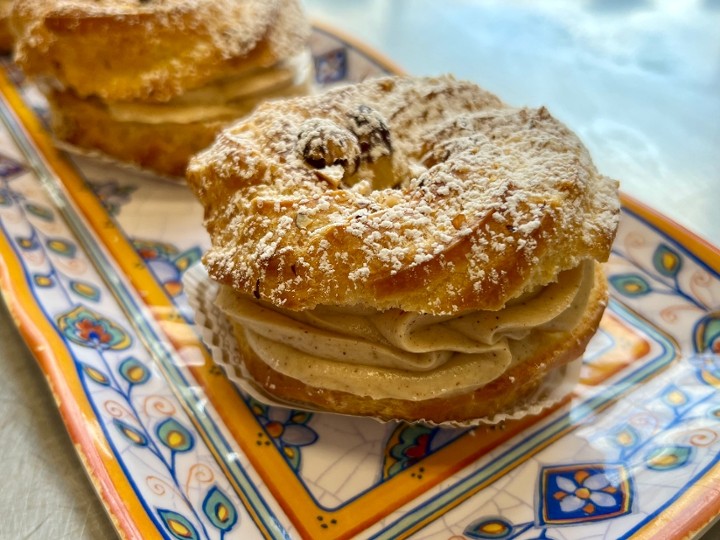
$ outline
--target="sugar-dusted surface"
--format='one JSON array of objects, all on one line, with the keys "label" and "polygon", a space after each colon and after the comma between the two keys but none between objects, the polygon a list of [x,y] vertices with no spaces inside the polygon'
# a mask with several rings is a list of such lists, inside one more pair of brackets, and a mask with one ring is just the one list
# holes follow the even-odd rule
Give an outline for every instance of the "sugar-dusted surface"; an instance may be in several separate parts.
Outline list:
[{"label": "sugar-dusted surface", "polygon": [[160,0],[139,1],[123,0],[117,2],[85,0],[23,0],[17,3],[14,18],[19,32],[15,59],[29,75],[55,79],[55,83],[85,96],[95,95],[107,100],[147,99],[165,101],[185,91],[244,69],[271,65],[281,59],[293,56],[301,49],[309,33],[309,26],[296,0]]},{"label": "sugar-dusted surface", "polygon": [[618,207],[616,182],[600,175],[579,140],[544,109],[513,109],[474,84],[444,78],[388,78],[333,90],[323,95],[267,104],[248,119],[228,129],[190,165],[189,180],[206,208],[206,223],[214,244],[206,258],[211,276],[243,292],[291,309],[308,309],[318,305],[367,305],[382,309],[395,308],[439,314],[475,309],[497,309],[517,294],[552,281],[558,273],[588,258],[606,259],[616,226]]}]

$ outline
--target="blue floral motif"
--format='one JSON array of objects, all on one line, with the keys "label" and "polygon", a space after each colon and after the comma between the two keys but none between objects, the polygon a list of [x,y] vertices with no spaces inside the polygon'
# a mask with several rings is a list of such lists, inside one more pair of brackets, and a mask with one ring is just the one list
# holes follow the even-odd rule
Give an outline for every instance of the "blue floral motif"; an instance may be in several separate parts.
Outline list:
[{"label": "blue floral motif", "polygon": [[634,448],[642,441],[638,431],[628,424],[625,424],[620,426],[610,433],[610,439],[612,443],[619,448],[623,449]]},{"label": "blue floral motif", "polygon": [[689,402],[689,397],[684,391],[675,385],[672,384],[665,388],[661,396],[662,401],[671,408],[679,410],[686,406]]},{"label": "blue floral motif", "polygon": [[148,438],[142,430],[135,428],[126,423],[116,418],[115,417],[112,421],[119,432],[124,438],[136,446],[141,447],[146,447],[148,444]]},{"label": "blue floral motif", "polygon": [[629,476],[623,465],[615,465],[603,463],[546,467],[541,471],[541,499],[540,518],[544,523],[558,525],[613,518],[630,512],[632,490]]},{"label": "blue floral motif", "polygon": [[316,79],[319,84],[326,84],[338,81],[346,78],[348,66],[347,51],[344,47],[340,47],[314,57]]},{"label": "blue floral motif", "polygon": [[160,441],[173,452],[186,452],[192,449],[194,445],[194,438],[189,430],[174,418],[168,418],[157,426],[156,432]]},{"label": "blue floral motif", "polygon": [[474,539],[502,539],[509,538],[514,529],[513,525],[501,517],[485,517],[468,525],[463,532],[464,535]]},{"label": "blue floral motif", "polygon": [[135,239],[133,245],[138,253],[148,266],[158,282],[162,285],[169,297],[182,309],[184,303],[182,277],[183,273],[200,259],[202,255],[202,250],[196,246],[182,252],[175,246],[169,243]]},{"label": "blue floral motif", "polygon": [[131,343],[131,339],[127,332],[118,325],[101,315],[89,310],[83,306],[79,306],[69,312],[58,317],[57,322],[58,327],[65,337],[76,344],[101,350],[120,350],[128,348]]},{"label": "blue floral motif", "polygon": [[310,413],[277,407],[269,407],[255,402],[253,408],[256,413],[258,420],[275,444],[282,452],[294,470],[299,470],[301,457],[300,448],[315,443],[318,438],[317,433],[306,424],[313,415]]},{"label": "blue floral motif", "polygon": [[652,260],[654,268],[662,275],[666,277],[675,278],[679,273],[683,265],[683,260],[680,254],[667,245],[660,243],[654,252]]},{"label": "blue floral motif", "polygon": [[175,538],[179,540],[199,540],[200,536],[196,529],[186,517],[172,510],[159,508],[157,510],[160,517],[165,524],[166,528],[171,534]]},{"label": "blue floral motif", "polygon": [[431,441],[440,428],[431,428],[426,426],[413,424],[399,424],[391,436],[386,447],[383,468],[383,478],[387,479],[397,474],[421,460],[431,453]]},{"label": "blue floral motif", "polygon": [[77,245],[63,238],[50,238],[46,240],[46,247],[51,251],[56,254],[66,258],[74,258],[77,251]]},{"label": "blue floral motif", "polygon": [[71,291],[85,300],[96,302],[100,300],[100,289],[96,286],[90,283],[77,280],[70,280],[69,287]]},{"label": "blue floral motif", "polygon": [[213,486],[208,492],[203,502],[202,508],[205,514],[214,526],[224,534],[232,529],[238,521],[238,514],[231,501],[217,486]]},{"label": "blue floral motif", "polygon": [[25,205],[25,210],[30,214],[44,221],[49,222],[54,221],[54,214],[52,210],[46,206],[30,202],[26,202]]},{"label": "blue floral motif", "polygon": [[43,288],[47,288],[55,286],[55,281],[51,275],[35,274],[32,278],[34,284],[38,287]]},{"label": "blue floral motif", "polygon": [[35,237],[17,237],[15,240],[18,245],[22,250],[26,251],[30,251],[37,250],[40,246]]},{"label": "blue floral motif", "polygon": [[684,445],[667,445],[650,450],[645,458],[645,464],[650,469],[658,471],[665,471],[679,468],[687,464],[692,454],[692,448]]},{"label": "blue floral motif", "polygon": [[83,363],[78,363],[78,364],[82,371],[91,380],[98,384],[102,386],[110,386],[111,382],[107,375],[101,371]]},{"label": "blue floral motif", "polygon": [[669,245],[661,242],[656,246],[651,259],[651,266],[645,265],[641,258],[630,250],[626,252],[621,249],[619,244],[615,244],[612,251],[613,255],[629,262],[636,267],[638,272],[610,275],[608,279],[613,288],[621,295],[628,298],[634,298],[654,293],[669,296],[677,297],[704,312],[710,310],[710,306],[693,291],[692,287],[688,291],[680,278],[685,265],[683,255]]},{"label": "blue floral motif", "polygon": [[701,353],[706,352],[716,354],[720,354],[720,312],[712,312],[701,318],[695,325],[694,332],[694,345],[695,351]]},{"label": "blue floral motif", "polygon": [[539,476],[539,496],[537,500],[537,520],[515,524],[501,516],[484,516],[472,522],[463,532],[468,537],[478,539],[492,539],[499,538],[511,540],[523,535],[532,529],[540,529],[539,534],[536,538],[549,540],[547,533],[549,526],[559,526],[574,525],[619,517],[630,513],[633,500],[633,484],[629,472],[622,463],[590,463],[547,466],[542,469]]},{"label": "blue floral motif", "polygon": [[609,277],[609,281],[617,291],[624,296],[633,297],[643,296],[653,291],[649,283],[642,277],[636,274],[620,274]]},{"label": "blue floral motif", "polygon": [[695,366],[698,379],[705,384],[720,389],[720,356],[716,353],[705,353],[692,356],[690,360]]},{"label": "blue floral motif", "polygon": [[0,154],[0,178],[4,180],[8,180],[20,174],[26,170],[24,166],[19,162],[3,154]]},{"label": "blue floral motif", "polygon": [[119,365],[118,370],[121,376],[131,385],[142,384],[148,381],[151,375],[149,369],[141,361],[134,357],[130,357],[126,359]]}]

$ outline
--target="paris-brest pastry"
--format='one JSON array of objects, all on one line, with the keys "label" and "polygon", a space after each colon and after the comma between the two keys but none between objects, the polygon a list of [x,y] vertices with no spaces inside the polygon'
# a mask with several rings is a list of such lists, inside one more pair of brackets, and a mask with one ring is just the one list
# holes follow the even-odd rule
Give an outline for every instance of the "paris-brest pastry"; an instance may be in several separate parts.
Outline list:
[{"label": "paris-brest pastry", "polygon": [[264,104],[246,119],[223,131],[211,147],[194,158],[188,169],[188,182],[205,208],[205,222],[213,243],[204,260],[210,277],[221,285],[217,304],[231,320],[245,369],[256,388],[284,402],[339,412],[388,419],[465,422],[527,407],[552,371],[579,357],[596,330],[607,301],[607,290],[600,263],[607,259],[618,221],[617,182],[599,174],[579,139],[545,109],[512,108],[472,83],[456,81],[453,77],[378,79],[312,96]]},{"label": "paris-brest pastry", "polygon": [[166,175],[182,176],[189,157],[209,144],[222,126],[250,112],[262,100],[307,93],[311,79],[310,59],[306,41],[310,29],[297,0],[18,0],[14,6],[13,21],[17,34],[16,61],[26,74],[40,83],[50,101],[52,126],[57,137],[78,147],[95,150]]}]

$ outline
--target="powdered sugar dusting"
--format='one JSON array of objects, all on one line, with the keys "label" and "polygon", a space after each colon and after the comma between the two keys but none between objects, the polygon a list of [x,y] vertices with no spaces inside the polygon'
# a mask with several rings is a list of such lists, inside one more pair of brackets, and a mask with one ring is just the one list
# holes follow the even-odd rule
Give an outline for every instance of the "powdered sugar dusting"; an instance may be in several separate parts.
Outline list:
[{"label": "powdered sugar dusting", "polygon": [[[196,157],[189,168],[189,181],[206,207],[213,245],[205,260],[214,279],[294,309],[309,309],[319,304],[360,305],[447,314],[469,309],[496,309],[525,290],[552,281],[558,273],[588,258],[606,259],[618,220],[617,183],[598,174],[580,141],[544,109],[513,109],[473,84],[445,78],[387,78],[332,90],[322,95],[263,105],[253,116],[224,132],[210,149]],[[343,178],[335,184],[325,178],[324,167],[342,167]],[[308,122],[330,136],[320,136],[313,130],[313,155],[306,151]]]}]

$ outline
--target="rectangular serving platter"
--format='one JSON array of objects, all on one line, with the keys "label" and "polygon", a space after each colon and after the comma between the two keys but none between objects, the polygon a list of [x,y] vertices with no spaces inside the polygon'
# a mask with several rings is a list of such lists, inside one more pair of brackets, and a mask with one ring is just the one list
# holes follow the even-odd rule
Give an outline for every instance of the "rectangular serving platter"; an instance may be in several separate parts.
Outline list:
[{"label": "rectangular serving platter", "polygon": [[[580,384],[570,398],[537,416],[498,425],[456,430],[267,407],[242,394],[211,360],[193,325],[193,315],[183,291],[182,275],[198,261],[209,243],[202,226],[202,210],[186,187],[96,158],[68,154],[58,149],[45,128],[46,108],[40,94],[6,61],[0,76],[0,287],[16,323],[43,370],[83,465],[120,535],[127,538],[585,538],[641,538],[691,536],[705,529],[720,513],[720,311],[720,251],[639,202],[624,196],[620,228],[607,269],[613,300],[584,358]],[[375,53],[327,28],[315,27],[312,46],[319,86],[354,81],[399,70]]]}]

